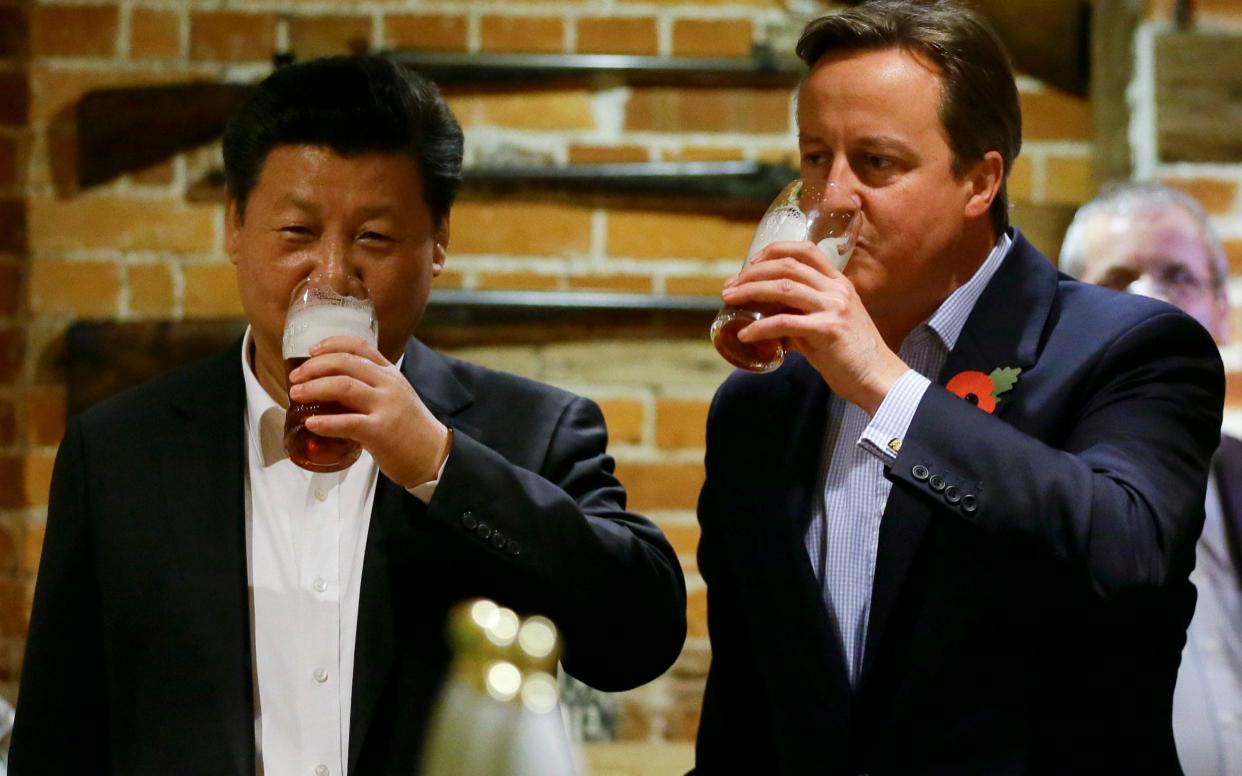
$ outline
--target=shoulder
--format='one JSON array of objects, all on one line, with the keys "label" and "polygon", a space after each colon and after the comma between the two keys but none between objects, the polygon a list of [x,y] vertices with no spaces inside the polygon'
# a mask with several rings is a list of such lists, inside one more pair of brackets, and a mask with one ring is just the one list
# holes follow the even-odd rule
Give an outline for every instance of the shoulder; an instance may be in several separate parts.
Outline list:
[{"label": "shoulder", "polygon": [[453,375],[473,396],[476,406],[507,411],[516,420],[525,415],[560,417],[570,406],[598,414],[599,410],[593,401],[567,390],[532,379],[443,354],[437,354],[446,364]]},{"label": "shoulder", "polygon": [[155,421],[175,403],[197,401],[196,395],[214,396],[221,400],[231,391],[244,392],[240,369],[240,345],[214,355],[179,367],[136,386],[123,391],[88,408],[80,414],[79,420],[84,428],[97,428],[119,423],[146,426]]},{"label": "shoulder", "polygon": [[1067,335],[1110,347],[1115,343],[1147,346],[1161,343],[1184,354],[1199,353],[1217,355],[1218,350],[1210,334],[1193,318],[1171,304],[1155,299],[1103,288],[1079,281],[1061,274],[1058,279],[1057,303],[1054,320],[1055,326]]}]

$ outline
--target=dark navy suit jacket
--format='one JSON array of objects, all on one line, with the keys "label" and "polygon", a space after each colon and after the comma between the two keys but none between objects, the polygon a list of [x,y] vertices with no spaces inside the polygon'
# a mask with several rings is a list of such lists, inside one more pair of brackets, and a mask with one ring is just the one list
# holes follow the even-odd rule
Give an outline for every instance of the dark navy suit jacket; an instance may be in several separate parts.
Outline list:
[{"label": "dark navy suit jacket", "polygon": [[[71,418],[57,457],[12,744],[10,774],[254,775],[255,736],[244,523],[244,388],[239,344],[209,361],[176,371]],[[523,612],[543,612],[563,629],[565,669],[587,683],[609,691],[629,688],[659,676],[677,657],[685,636],[685,586],[675,553],[652,523],[625,510],[625,493],[613,475],[602,416],[594,403],[558,389],[444,357],[411,339],[402,370],[433,413],[454,430],[454,446],[434,496],[427,506],[380,474],[362,569],[350,731],[350,774],[415,774],[423,733],[449,657],[443,633],[447,611],[456,601],[484,595]]]},{"label": "dark navy suit jacket", "polygon": [[[1179,773],[1171,730],[1171,693],[1195,595],[1188,580],[1202,523],[1207,471],[1218,440],[1224,391],[1221,361],[1210,336],[1189,317],[1162,303],[1090,287],[1065,277],[1016,232],[1013,248],[980,298],[942,372],[925,394],[887,476],[894,483],[881,522],[864,663],[856,691],[849,686],[839,641],[804,548],[824,430],[828,391],[818,372],[797,355],[773,375],[734,374],[718,391],[708,423],[707,480],[701,494],[699,565],[708,588],[708,615],[713,654],[697,745],[697,774],[964,774]],[[967,369],[988,372],[1002,366],[1024,370],[990,415],[943,388],[950,377]]]}]

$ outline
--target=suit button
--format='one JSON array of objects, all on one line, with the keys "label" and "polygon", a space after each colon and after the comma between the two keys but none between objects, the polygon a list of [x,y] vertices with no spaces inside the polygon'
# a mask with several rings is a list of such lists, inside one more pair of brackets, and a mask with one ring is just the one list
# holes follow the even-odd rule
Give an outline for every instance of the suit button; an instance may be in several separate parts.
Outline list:
[{"label": "suit button", "polygon": [[473,531],[478,525],[478,521],[475,517],[472,512],[468,511],[461,514],[461,522],[464,528],[469,531]]},{"label": "suit button", "polygon": [[505,546],[505,552],[512,557],[518,557],[521,552],[521,547],[518,541],[510,539]]},{"label": "suit button", "polygon": [[928,468],[922,464],[918,464],[912,468],[911,473],[914,478],[920,482],[925,481],[929,478],[930,472]]},{"label": "suit button", "polygon": [[962,496],[960,507],[962,511],[968,514],[973,514],[977,509],[976,496],[969,494]]},{"label": "suit button", "polygon": [[493,530],[486,522],[479,522],[476,531],[475,530],[476,535],[485,540],[489,539],[493,532]]},{"label": "suit button", "polygon": [[945,488],[943,495],[946,501],[951,504],[958,504],[962,499],[962,495],[959,488],[953,485],[950,485]]},{"label": "suit button", "polygon": [[943,476],[939,475],[932,475],[928,480],[929,487],[934,491],[939,493],[946,489],[946,482]]},{"label": "suit button", "polygon": [[502,549],[506,543],[506,537],[497,529],[490,538],[490,541],[493,546],[498,549]]}]

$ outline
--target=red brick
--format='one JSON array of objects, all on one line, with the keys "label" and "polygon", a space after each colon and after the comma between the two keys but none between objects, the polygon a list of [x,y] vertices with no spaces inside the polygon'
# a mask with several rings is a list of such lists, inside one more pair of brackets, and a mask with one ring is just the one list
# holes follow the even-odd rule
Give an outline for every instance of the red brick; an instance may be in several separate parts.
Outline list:
[{"label": "red brick", "polygon": [[119,289],[119,271],[114,262],[71,262],[55,260],[40,260],[31,263],[30,303],[32,312],[70,314],[79,317],[112,316],[116,314]]},{"label": "red brick", "polygon": [[784,89],[678,88],[635,88],[626,106],[625,129],[631,131],[737,133],[786,133],[789,128],[790,92]]},{"label": "red brick", "polygon": [[188,265],[183,271],[185,281],[183,306],[185,314],[192,317],[209,317],[240,316],[244,314],[236,284],[236,274],[231,264],[221,263],[217,264]]},{"label": "red brick", "polygon": [[568,159],[570,164],[603,164],[626,163],[641,163],[650,161],[650,155],[645,148],[635,145],[607,146],[572,144],[568,150]]},{"label": "red brick", "polygon": [[434,14],[394,14],[385,17],[384,22],[385,45],[396,48],[407,48],[430,51],[465,51],[468,44],[468,21],[466,17],[458,15]]},{"label": "red brick", "polygon": [[1201,204],[1207,213],[1217,215],[1232,212],[1237,199],[1239,188],[1237,182],[1196,178],[1164,178],[1162,183],[1185,192]]},{"label": "red brick", "polygon": [[709,407],[709,401],[705,399],[685,399],[663,398],[656,403],[656,442],[659,447],[669,449],[693,448],[698,449],[705,447],[706,424]]},{"label": "red brick", "polygon": [[0,251],[6,251],[16,253],[23,253],[28,247],[28,209],[25,201],[17,199],[5,199],[0,201]]},{"label": "red brick", "polygon": [[591,93],[585,90],[540,89],[517,92],[503,92],[477,97],[474,101],[482,122],[494,126],[513,129],[563,131],[576,129],[587,130],[596,128],[591,103]]},{"label": "red brick", "polygon": [[130,56],[137,59],[169,59],[177,57],[180,53],[180,21],[177,13],[170,11],[147,9],[133,9],[130,19]]},{"label": "red brick", "polygon": [[687,637],[708,637],[707,616],[707,593],[705,585],[687,592]]},{"label": "red brick", "polygon": [[590,248],[592,228],[592,210],[564,205],[524,202],[500,203],[493,201],[462,201],[453,208],[451,251],[469,254],[494,254],[532,256],[584,255]]},{"label": "red brick", "polygon": [[661,156],[664,161],[677,162],[723,161],[732,161],[741,160],[745,157],[741,148],[701,146],[688,146],[675,151],[664,151]]},{"label": "red brick", "polygon": [[661,523],[660,528],[683,563],[683,569],[687,572],[694,572],[697,567],[695,561],[700,534],[700,529],[697,522],[680,522],[676,523]]},{"label": "red brick", "polygon": [[439,276],[435,278],[433,287],[437,289],[460,289],[464,287],[464,274],[460,272],[446,270],[441,272]]},{"label": "red brick", "polygon": [[[674,276],[666,278],[665,285],[666,293],[672,295],[682,295],[720,297],[724,284],[732,275],[690,275],[688,276]],[[741,265],[741,260],[739,259],[739,270]]]},{"label": "red brick", "polygon": [[171,314],[173,303],[173,283],[169,267],[163,264],[152,264],[148,265],[132,265],[126,268],[129,294],[128,306],[131,312],[140,315],[167,316]]},{"label": "red brick", "polygon": [[662,463],[627,461],[617,461],[617,475],[629,494],[630,507],[639,512],[654,510],[692,510],[696,508],[698,495],[704,479],[702,463]]},{"label": "red brick", "polygon": [[0,573],[10,573],[18,567],[18,541],[14,529],[5,524],[0,524]]},{"label": "red brick", "polygon": [[0,8],[0,59],[19,59],[25,57],[29,50],[29,26],[27,16],[20,7],[5,6]]},{"label": "red brick", "polygon": [[0,446],[7,446],[16,442],[17,434],[17,424],[15,403],[10,399],[0,399]]},{"label": "red brick", "polygon": [[16,508],[26,506],[24,498],[25,494],[23,481],[24,471],[24,460],[21,456],[13,455],[0,455],[0,508]]},{"label": "red brick", "polygon": [[643,437],[643,430],[645,410],[642,402],[637,400],[616,398],[618,399],[600,399],[598,403],[604,415],[608,430],[610,444],[641,444]]},{"label": "red brick", "polygon": [[13,263],[0,263],[0,318],[13,317],[19,312],[22,297],[23,271],[20,265]]},{"label": "red brick", "polygon": [[14,382],[21,370],[25,353],[26,340],[24,328],[10,326],[0,327],[0,385],[10,384]]},{"label": "red brick", "polygon": [[275,50],[276,15],[271,13],[217,12],[200,12],[192,14],[190,29],[190,57],[195,60],[241,61],[266,61],[271,59]]},{"label": "red brick", "polygon": [[658,54],[658,38],[656,20],[650,17],[628,18],[591,17],[579,19],[577,25],[577,51],[584,53],[604,53],[652,56]]},{"label": "red brick", "polygon": [[559,276],[534,273],[530,272],[491,272],[480,274],[477,279],[477,287],[484,290],[551,291],[559,289]]},{"label": "red brick", "polygon": [[607,254],[613,257],[652,259],[669,259],[673,258],[711,260],[736,259],[740,268],[754,231],[754,223],[748,220],[728,218],[722,215],[636,210],[616,210],[608,212],[607,225]]},{"label": "red brick", "polygon": [[1224,243],[1230,274],[1235,276],[1242,275],[1242,240],[1231,240]]},{"label": "red brick", "polygon": [[1048,87],[1043,91],[1020,93],[1024,141],[1041,140],[1090,140],[1094,135],[1089,101]]},{"label": "red brick", "polygon": [[98,5],[49,5],[34,8],[31,19],[32,49],[36,55],[47,56],[103,57],[115,55],[118,23],[118,10],[116,6]]},{"label": "red brick", "polygon": [[1033,168],[1030,158],[1026,156],[1019,156],[1012,168],[1007,181],[1007,192],[1011,201],[1026,202],[1031,202],[1033,191]]},{"label": "red brick", "polygon": [[12,186],[18,184],[18,153],[19,147],[16,138],[0,137],[0,187]]},{"label": "red brick", "polygon": [[483,17],[480,30],[482,50],[500,52],[561,53],[564,49],[564,20],[559,17],[515,17],[490,15]]},{"label": "red brick", "polygon": [[1079,205],[1091,199],[1097,190],[1092,176],[1091,159],[1084,157],[1061,157],[1051,156],[1045,160],[1045,193],[1044,202],[1050,204]]},{"label": "red brick", "polygon": [[40,250],[108,249],[164,251],[186,253],[205,253],[213,248],[218,211],[215,207],[162,202],[153,209],[151,201],[134,198],[89,197],[67,200],[40,197],[31,200],[29,217],[31,245]]},{"label": "red brick", "polygon": [[30,592],[23,581],[16,579],[8,579],[0,578],[0,631],[6,638],[22,637],[26,635],[29,623],[30,599]]},{"label": "red brick", "polygon": [[752,46],[753,24],[746,19],[721,20],[679,19],[673,25],[673,54],[680,56],[745,56],[750,54]]},{"label": "red brick", "polygon": [[1225,405],[1235,407],[1242,404],[1242,373],[1236,372],[1230,372],[1226,374],[1226,388]]},{"label": "red brick", "polygon": [[24,547],[21,565],[21,569],[32,576],[37,570],[45,533],[45,525],[27,525],[24,532],[23,547]]},{"label": "red brick", "polygon": [[47,446],[59,444],[64,434],[66,419],[66,403],[64,391],[55,389],[33,390],[26,397],[26,430],[27,442],[32,446]]},{"label": "red brick", "polygon": [[24,125],[29,114],[30,90],[26,73],[20,72],[0,72],[0,124]]},{"label": "red brick", "polygon": [[169,185],[175,180],[175,168],[173,162],[170,160],[155,164],[133,173],[131,177],[134,183],[145,185]]},{"label": "red brick", "polygon": [[288,32],[291,49],[297,57],[303,59],[351,53],[368,53],[371,49],[371,35],[372,25],[370,17],[354,16],[300,16],[289,19]]},{"label": "red brick", "polygon": [[653,282],[649,276],[637,275],[597,275],[593,276],[573,276],[568,279],[568,284],[571,290],[582,291],[595,291],[625,293],[637,293],[648,294],[652,292]]}]

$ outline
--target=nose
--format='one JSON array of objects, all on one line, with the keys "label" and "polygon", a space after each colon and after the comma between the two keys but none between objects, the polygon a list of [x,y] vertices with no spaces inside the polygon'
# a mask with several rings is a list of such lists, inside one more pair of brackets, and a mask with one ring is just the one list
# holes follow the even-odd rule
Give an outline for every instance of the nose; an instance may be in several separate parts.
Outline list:
[{"label": "nose", "polygon": [[334,274],[361,277],[360,267],[353,261],[351,256],[352,240],[341,238],[329,238],[325,236],[320,242],[313,272],[320,274]]},{"label": "nose", "polygon": [[832,176],[823,184],[819,202],[820,210],[824,212],[852,212],[858,210],[860,206],[860,201],[849,180],[847,175],[842,176]]}]

